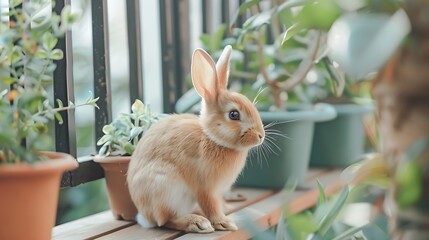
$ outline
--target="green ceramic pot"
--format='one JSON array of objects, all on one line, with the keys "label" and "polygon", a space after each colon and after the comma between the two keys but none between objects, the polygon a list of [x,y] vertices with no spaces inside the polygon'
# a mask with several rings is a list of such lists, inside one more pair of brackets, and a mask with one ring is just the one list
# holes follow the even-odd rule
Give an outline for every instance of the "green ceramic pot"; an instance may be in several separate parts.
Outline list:
[{"label": "green ceramic pot", "polygon": [[275,142],[279,149],[273,145],[270,146],[277,153],[273,154],[269,154],[264,157],[256,153],[257,149],[252,149],[245,167],[243,171],[237,180],[236,186],[268,188],[282,188],[288,179],[292,178],[296,179],[299,184],[303,182],[308,170],[315,122],[321,122],[330,120],[336,117],[335,109],[331,105],[325,104],[318,104],[311,106],[294,108],[290,109],[286,112],[260,112],[261,117],[265,125],[273,122],[286,122],[269,128],[279,131],[287,136],[287,138],[280,137],[273,135]]},{"label": "green ceramic pot", "polygon": [[344,167],[356,162],[359,156],[364,153],[365,133],[363,123],[363,119],[366,114],[373,112],[373,106],[369,105],[345,104],[335,104],[334,106],[337,112],[337,117],[330,121],[320,122],[315,125],[313,144],[311,154],[311,166],[324,167]]}]

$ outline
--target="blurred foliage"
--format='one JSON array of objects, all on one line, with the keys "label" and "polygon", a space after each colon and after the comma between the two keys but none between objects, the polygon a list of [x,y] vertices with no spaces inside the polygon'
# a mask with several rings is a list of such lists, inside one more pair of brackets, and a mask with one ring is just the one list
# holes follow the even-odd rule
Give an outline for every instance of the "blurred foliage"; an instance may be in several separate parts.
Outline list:
[{"label": "blurred foliage", "polygon": [[424,165],[427,157],[427,151],[429,144],[429,136],[425,136],[414,142],[404,153],[400,160],[399,164],[393,177],[394,183],[396,185],[395,190],[395,199],[400,208],[405,209],[413,207],[417,207],[420,211],[429,212],[429,207],[428,203],[429,201],[429,190],[425,186],[426,179],[425,174],[427,170]]},{"label": "blurred foliage", "polygon": [[[319,197],[315,206],[300,213],[290,214],[287,205],[288,199],[285,199],[285,205],[278,223],[276,227],[267,231],[263,231],[256,225],[249,221],[244,221],[247,230],[254,234],[252,239],[277,240],[291,239],[298,240],[342,240],[346,239],[350,240],[367,239],[389,239],[388,231],[387,216],[382,213],[375,214],[371,219],[369,223],[356,226],[349,225],[343,221],[345,208],[351,206],[356,203],[373,203],[378,201],[384,192],[377,183],[378,179],[385,179],[386,175],[380,173],[379,168],[374,166],[370,161],[366,161],[365,164],[359,164],[359,170],[367,173],[367,176],[372,176],[366,181],[345,185],[342,190],[328,198],[322,183],[317,182]],[[288,186],[284,189],[291,197],[296,188]],[[348,174],[355,170],[353,167],[342,174]],[[375,209],[372,211],[378,211],[381,209]],[[359,175],[351,174],[355,177]]]},{"label": "blurred foliage", "polygon": [[[349,73],[349,62],[342,61],[347,54],[347,59],[359,59],[352,54],[366,53],[365,49],[372,49],[370,39],[358,39],[347,46],[354,51],[330,45],[329,34],[333,25],[346,22],[349,28],[353,30],[359,26],[388,34],[391,29],[385,22],[392,21],[389,17],[399,9],[401,1],[395,0],[384,1],[378,0],[374,1],[318,0],[310,1],[306,0],[270,1],[248,0],[241,4],[229,23],[223,23],[214,34],[202,34],[201,40],[206,50],[214,56],[218,56],[225,45],[230,44],[234,49],[231,61],[231,86],[251,98],[257,95],[259,89],[268,89],[259,94],[259,104],[265,107],[275,105],[279,109],[284,109],[285,101],[312,103],[320,101],[338,103],[361,103],[370,101],[370,80],[374,75],[375,69],[371,66],[378,66],[384,62],[396,45],[402,39],[403,35],[383,36],[387,47],[379,49],[380,57],[367,54],[361,54],[359,62],[354,61],[352,67],[359,69],[359,74]],[[352,23],[343,20],[344,16],[366,14],[372,18],[368,21],[360,19]],[[345,38],[345,32],[340,32],[336,37]],[[238,25],[238,19],[244,20],[244,24]],[[399,17],[395,19],[400,23],[405,20]],[[376,20],[381,24],[372,24]],[[342,57],[337,63],[338,56]],[[402,30],[406,33],[406,27]],[[226,30],[227,24],[230,29]]]},{"label": "blurred foliage", "polygon": [[51,150],[53,145],[52,137],[49,133],[48,124],[55,120],[62,124],[63,120],[59,112],[86,105],[96,106],[97,99],[89,97],[84,104],[76,105],[72,102],[65,104],[60,100],[52,101],[49,89],[53,81],[53,73],[56,68],[54,61],[63,59],[63,52],[59,49],[55,48],[59,37],[63,36],[67,30],[69,25],[79,17],[79,13],[72,13],[70,6],[65,6],[60,15],[52,11],[54,4],[50,1],[42,0],[32,1],[24,4],[20,1],[10,1],[9,12],[2,13],[0,33],[0,126],[3,130],[0,134],[1,150],[0,163],[17,163],[21,161],[31,163],[39,160],[38,151],[43,150]]},{"label": "blurred foliage", "polygon": [[291,239],[308,239],[309,235],[312,234],[314,239],[330,239],[339,234],[331,227],[344,207],[349,194],[349,189],[346,185],[333,202],[328,201],[323,188],[319,182],[317,182],[320,195],[316,206],[313,211],[306,211],[286,217],[286,230]]}]

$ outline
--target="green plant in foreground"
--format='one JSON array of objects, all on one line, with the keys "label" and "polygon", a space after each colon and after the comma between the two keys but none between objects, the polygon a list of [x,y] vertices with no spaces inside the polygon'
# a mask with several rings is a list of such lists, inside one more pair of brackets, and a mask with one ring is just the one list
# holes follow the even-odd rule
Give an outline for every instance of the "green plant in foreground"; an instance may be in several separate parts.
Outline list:
[{"label": "green plant in foreground", "polygon": [[[289,214],[287,207],[283,209],[279,222],[274,231],[264,231],[250,221],[246,221],[246,229],[254,235],[253,239],[276,240],[292,239],[295,240],[341,240],[348,239],[352,240],[363,239],[388,239],[388,236],[383,227],[386,220],[382,217],[377,218],[374,222],[358,227],[351,227],[338,223],[338,218],[350,200],[350,196],[355,187],[351,188],[347,185],[334,197],[328,198],[323,187],[320,182],[317,182],[319,193],[319,197],[315,207],[296,214]],[[285,191],[294,192],[295,187],[289,188]]]},{"label": "green plant in foreground", "polygon": [[85,103],[76,105],[71,101],[65,106],[61,100],[56,99],[57,107],[55,106],[50,93],[53,80],[53,73],[56,68],[55,60],[63,59],[63,52],[56,48],[58,38],[63,36],[68,29],[69,24],[75,22],[79,15],[71,12],[70,6],[66,6],[59,15],[52,11],[54,2],[45,0],[23,1],[15,0],[9,2],[9,12],[3,12],[1,16],[0,29],[0,130],[0,164],[6,164],[24,162],[32,163],[40,159],[37,152],[49,149],[54,145],[47,125],[56,119],[60,124],[64,121],[58,112],[73,109],[82,105],[96,106],[97,99],[89,97]]},{"label": "green plant in foreground", "polygon": [[139,140],[146,130],[148,130],[152,125],[154,123],[161,119],[165,115],[152,112],[149,105],[145,105],[139,100],[135,100],[131,107],[131,113],[122,113],[111,123],[103,127],[103,133],[105,134],[102,138],[98,140],[97,145],[102,146],[99,151],[99,156],[120,155],[131,155],[133,152]]}]

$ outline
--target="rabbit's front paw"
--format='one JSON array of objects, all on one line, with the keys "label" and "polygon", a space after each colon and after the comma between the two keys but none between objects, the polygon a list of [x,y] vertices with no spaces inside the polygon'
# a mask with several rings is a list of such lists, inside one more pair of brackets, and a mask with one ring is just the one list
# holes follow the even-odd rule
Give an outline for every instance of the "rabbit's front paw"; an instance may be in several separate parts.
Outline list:
[{"label": "rabbit's front paw", "polygon": [[209,221],[204,217],[198,215],[192,214],[193,217],[186,228],[185,231],[189,232],[204,233],[209,233],[214,232],[214,230]]},{"label": "rabbit's front paw", "polygon": [[236,224],[230,219],[226,217],[221,218],[216,220],[213,220],[211,221],[213,226],[216,230],[225,231],[236,231],[238,228]]}]

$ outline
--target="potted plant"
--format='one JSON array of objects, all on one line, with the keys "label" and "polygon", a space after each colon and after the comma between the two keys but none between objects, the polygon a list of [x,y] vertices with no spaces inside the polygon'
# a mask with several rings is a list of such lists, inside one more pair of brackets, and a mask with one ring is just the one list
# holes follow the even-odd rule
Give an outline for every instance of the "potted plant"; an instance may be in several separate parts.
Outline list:
[{"label": "potted plant", "polygon": [[109,202],[113,214],[116,219],[134,221],[137,213],[137,209],[131,199],[126,180],[126,176],[130,159],[133,152],[139,140],[146,130],[150,128],[152,124],[158,121],[164,115],[151,112],[149,105],[145,105],[139,100],[135,100],[131,107],[131,113],[122,113],[111,123],[103,127],[104,136],[98,140],[97,145],[101,146],[98,155],[94,161],[100,163],[104,171]]},{"label": "potted plant", "polygon": [[389,181],[389,191],[384,202],[384,209],[388,209],[389,217],[389,231],[391,239],[427,239],[429,235],[427,225],[429,196],[428,192],[429,134],[427,99],[429,99],[428,90],[428,52],[427,47],[429,39],[427,34],[428,22],[424,19],[423,14],[428,12],[429,6],[428,1],[369,1],[367,4],[373,11],[362,13],[345,15],[336,20],[329,32],[328,41],[332,47],[340,41],[344,44],[336,48],[332,48],[332,57],[352,75],[363,75],[371,71],[379,70],[373,81],[372,92],[376,100],[376,110],[381,140],[380,150]]},{"label": "potted plant", "polygon": [[373,102],[370,94],[371,88],[371,80],[366,78],[356,82],[351,80],[344,72],[331,64],[329,57],[326,57],[321,60],[321,64],[316,64],[310,72],[311,81],[304,82],[296,92],[294,97],[301,99],[301,101],[313,102],[317,103],[321,102],[331,104],[335,109],[337,113],[337,117],[329,121],[316,123],[315,125],[310,162],[310,166],[317,167],[345,167],[359,160],[359,156],[363,154],[365,150],[366,130],[364,125],[368,123],[370,114],[373,112]]},{"label": "potted plant", "polygon": [[[291,115],[301,111],[293,112],[291,108],[286,108],[290,111],[283,112],[288,120],[299,120],[292,123],[282,124],[283,130],[279,125],[276,130],[288,134],[292,140],[278,138],[275,142],[281,144],[280,159],[290,159],[286,173],[285,180],[293,173],[304,177],[306,173],[293,165],[311,160],[312,165],[336,167],[350,165],[364,150],[364,139],[363,116],[372,111],[372,104],[363,105],[355,104],[354,99],[356,94],[353,90],[357,85],[353,80],[361,80],[363,77],[345,75],[341,67],[333,61],[329,51],[327,39],[327,33],[335,20],[346,11],[333,0],[307,1],[282,1],[269,1],[265,2],[253,1],[242,4],[236,16],[245,13],[247,9],[251,9],[253,14],[244,23],[240,28],[235,28],[232,32],[233,39],[244,54],[244,62],[248,62],[246,70],[256,70],[258,80],[253,85],[253,90],[264,85],[271,90],[267,94],[275,110],[285,109],[285,100],[289,102],[297,101],[303,103],[310,104],[323,102],[328,103],[335,109],[337,116],[326,121],[315,121],[310,134],[304,135],[304,130],[298,132],[298,125],[305,119],[300,117]],[[267,165],[273,169],[262,177],[260,172],[256,168],[246,181],[251,181],[253,185],[261,183],[261,179],[272,176],[272,171],[280,173],[281,166],[277,165],[281,160],[274,160],[278,156],[270,157]],[[310,143],[303,145],[306,141],[300,139],[310,139]],[[294,156],[285,154],[297,152]],[[371,91],[367,87],[366,92]]]},{"label": "potted plant", "polygon": [[9,13],[2,15],[0,24],[0,126],[1,130],[0,136],[0,210],[3,220],[0,226],[0,239],[49,239],[55,222],[57,204],[61,177],[63,172],[76,168],[79,163],[69,154],[45,151],[52,149],[53,142],[48,127],[55,119],[62,123],[60,111],[72,109],[78,106],[87,105],[96,106],[97,99],[89,98],[86,103],[79,105],[71,103],[64,105],[59,99],[55,108],[49,92],[49,88],[53,81],[52,73],[55,69],[54,61],[63,58],[62,50],[55,48],[59,37],[67,31],[67,25],[77,18],[76,14],[72,14],[70,7],[64,7],[60,17],[52,11],[52,5],[39,1],[24,2],[18,1],[9,1]]},{"label": "potted plant", "polygon": [[[267,137],[265,150],[250,155],[249,161],[236,183],[236,185],[258,187],[282,188],[287,179],[293,177],[302,183],[308,170],[314,129],[314,124],[332,119],[336,116],[335,110],[328,104],[314,104],[310,102],[298,102],[293,93],[299,90],[301,86],[308,78],[308,74],[317,63],[319,59],[324,57],[323,45],[324,33],[315,28],[310,28],[288,41],[282,41],[285,29],[281,29],[285,21],[290,21],[290,9],[295,6],[305,6],[308,1],[287,1],[280,5],[275,5],[278,1],[250,1],[242,4],[231,22],[230,34],[223,40],[222,35],[225,31],[224,25],[212,36],[203,35],[201,39],[206,47],[212,55],[216,56],[218,49],[222,48],[224,44],[232,44],[235,50],[232,55],[231,66],[232,88],[239,88],[243,94],[247,95],[250,99],[254,98],[263,121],[267,128]],[[239,15],[244,15],[251,9],[253,14],[239,27],[235,26],[235,21]]]}]

